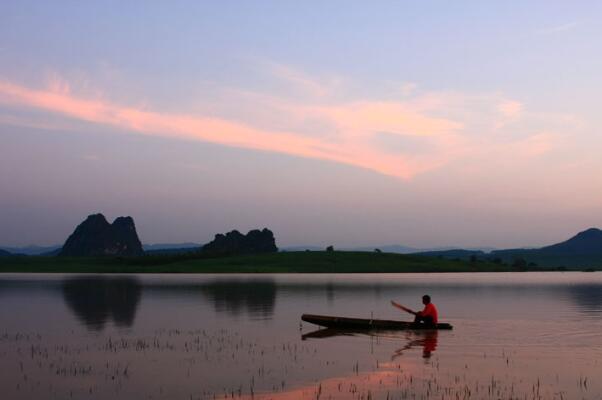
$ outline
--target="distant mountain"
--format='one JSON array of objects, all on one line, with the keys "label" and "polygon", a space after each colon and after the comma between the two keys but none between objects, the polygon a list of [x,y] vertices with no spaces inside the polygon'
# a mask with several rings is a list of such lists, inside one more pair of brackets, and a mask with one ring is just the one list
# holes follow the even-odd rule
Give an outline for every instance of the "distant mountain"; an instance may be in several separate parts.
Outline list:
[{"label": "distant mountain", "polygon": [[0,249],[0,257],[5,257],[12,256],[13,254],[7,251],[3,250]]},{"label": "distant mountain", "polygon": [[59,247],[55,249],[48,252],[39,254],[38,256],[42,256],[51,257],[57,256],[61,253],[62,249],[62,247]]},{"label": "distant mountain", "polygon": [[602,230],[595,228],[590,228],[578,234],[566,241],[539,249],[540,252],[551,255],[598,255],[602,255]]},{"label": "distant mountain", "polygon": [[137,256],[143,254],[142,246],[137,234],[134,222],[131,217],[119,217],[110,225],[103,214],[95,214],[87,217],[85,221],[78,225],[74,232],[68,238],[58,256]]},{"label": "distant mountain", "polygon": [[7,251],[14,254],[27,255],[45,255],[54,251],[61,248],[61,245],[46,246],[28,245],[30,246],[16,247],[0,247],[0,249]]},{"label": "distant mountain", "polygon": [[[144,251],[155,254],[160,253],[170,254],[179,253],[190,252],[191,249],[199,249],[202,245],[198,243],[187,242],[183,243],[175,243],[143,244],[142,246]],[[53,256],[59,254],[62,247],[61,245],[44,246],[30,245],[29,246],[17,247],[0,247],[0,250],[3,250],[13,254],[32,256]]]},{"label": "distant mountain", "polygon": [[[447,246],[442,247],[424,248],[417,248],[409,247],[401,245],[391,245],[387,246],[377,247],[384,252],[396,253],[405,254],[411,254],[431,252],[440,252],[453,251],[457,250],[457,247]],[[496,248],[490,247],[479,247],[477,248],[469,248],[464,250],[474,252],[490,252]]]},{"label": "distant mountain", "polygon": [[250,254],[277,252],[278,250],[275,243],[273,232],[266,228],[262,230],[251,230],[246,235],[242,234],[236,230],[223,234],[217,234],[213,241],[204,245],[202,248],[203,253],[215,255]]},{"label": "distant mountain", "polygon": [[[344,251],[349,251],[372,252],[377,248],[383,252],[405,254],[421,251],[422,250],[411,247],[400,245],[383,245],[381,246],[361,246],[353,247],[347,246],[339,247],[335,246],[336,249]],[[288,246],[281,249],[281,251],[303,251],[307,250],[314,251],[324,251],[327,246],[307,245],[297,245],[293,246]]]},{"label": "distant mountain", "polygon": [[201,252],[202,249],[200,245],[195,247],[170,248],[164,248],[153,250],[146,250],[144,255],[177,255],[195,253]]},{"label": "distant mountain", "polygon": [[485,257],[487,253],[480,250],[456,249],[451,249],[447,250],[426,251],[414,253],[412,254],[416,255],[432,257],[439,257],[451,259],[469,259],[473,256],[481,258]]},{"label": "distant mountain", "polygon": [[187,242],[185,243],[177,243],[161,244],[163,243],[157,244],[143,244],[142,247],[145,252],[153,251],[166,250],[177,250],[195,248],[200,248],[202,244],[196,243]]},{"label": "distant mountain", "polygon": [[[335,247],[336,249],[346,251],[353,251],[372,252],[378,249],[386,253],[411,254],[425,255],[428,253],[444,254],[449,251],[453,252],[459,250],[455,247],[445,247],[423,248],[418,248],[401,245],[377,245],[375,246],[341,247]],[[281,249],[281,251],[303,251],[307,250],[314,251],[321,251],[325,250],[326,246],[307,245],[303,246],[298,245],[296,246],[288,246]],[[472,248],[461,251],[480,252],[488,252],[495,249],[491,247],[483,247],[481,248]]]},{"label": "distant mountain", "polygon": [[380,246],[373,246],[351,247],[347,247],[341,248],[341,250],[358,251],[375,251],[373,250],[378,249],[384,252],[389,253],[393,253],[406,254],[416,252],[421,250],[415,248],[401,245],[384,245]]},{"label": "distant mountain", "polygon": [[526,262],[548,267],[584,268],[587,267],[602,267],[602,230],[595,228],[590,228],[561,243],[556,244],[536,249],[515,249],[499,250],[491,252],[491,257],[497,257],[506,262],[512,262],[518,259],[524,259]]},{"label": "distant mountain", "polygon": [[281,248],[280,251],[285,252],[307,251],[305,250],[313,251],[321,251],[325,249],[325,246],[305,245],[307,246],[300,245],[296,245],[294,246],[289,246]]},{"label": "distant mountain", "polygon": [[527,265],[545,267],[587,268],[592,267],[602,267],[602,230],[595,228],[590,228],[563,242],[540,248],[528,249],[524,248],[497,250],[486,252],[477,250],[457,249],[441,251],[421,252],[415,254],[426,256],[467,260],[474,256],[479,259],[489,259],[496,262],[502,262],[510,264],[520,262]]},{"label": "distant mountain", "polygon": [[186,242],[188,243],[165,244],[161,244],[143,245],[144,253],[148,255],[171,255],[186,254],[201,251],[202,244]]}]

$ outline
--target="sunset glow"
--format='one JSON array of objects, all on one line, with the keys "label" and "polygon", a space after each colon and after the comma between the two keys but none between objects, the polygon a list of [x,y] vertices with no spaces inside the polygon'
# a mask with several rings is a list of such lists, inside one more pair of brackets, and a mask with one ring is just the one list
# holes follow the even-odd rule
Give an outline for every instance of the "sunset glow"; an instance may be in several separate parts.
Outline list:
[{"label": "sunset glow", "polygon": [[[597,150],[602,144],[597,128],[601,119],[595,107],[598,83],[596,38],[598,27],[591,17],[601,10],[522,5],[520,15],[538,15],[538,19],[516,21],[514,12],[501,5],[482,8],[392,4],[378,8],[340,3],[313,7],[309,5],[264,4],[233,11],[217,5],[191,3],[181,9],[158,4],[142,9],[132,4],[120,10],[99,5],[52,8],[38,3],[39,13],[25,13],[26,7],[11,1],[1,7],[7,21],[0,25],[0,58],[7,61],[0,68],[0,130],[4,143],[0,168],[17,172],[3,175],[0,184],[14,188],[3,199],[6,225],[18,230],[20,212],[15,207],[28,198],[49,198],[52,204],[37,205],[23,215],[69,215],[70,222],[59,223],[62,234],[55,237],[43,229],[34,234],[6,235],[9,241],[54,243],[91,208],[128,215],[136,207],[149,223],[147,230],[150,241],[185,241],[198,234],[207,240],[221,226],[248,228],[260,223],[276,227],[284,244],[305,243],[363,245],[367,239],[346,233],[368,229],[371,244],[404,243],[414,246],[500,246],[543,245],[600,222],[602,182],[594,172],[602,167]],[[107,193],[91,196],[96,187],[80,178],[104,169]],[[168,210],[152,211],[175,202],[183,214],[174,219],[169,230],[158,221],[168,219]],[[238,216],[236,202],[247,203],[252,211]],[[329,15],[339,15],[341,26],[334,30]],[[152,182],[151,176],[161,177],[164,187]],[[128,20],[127,15],[139,15],[141,23]],[[456,229],[472,219],[471,229]],[[81,191],[91,199],[76,201]],[[156,199],[153,207],[140,199]]]}]

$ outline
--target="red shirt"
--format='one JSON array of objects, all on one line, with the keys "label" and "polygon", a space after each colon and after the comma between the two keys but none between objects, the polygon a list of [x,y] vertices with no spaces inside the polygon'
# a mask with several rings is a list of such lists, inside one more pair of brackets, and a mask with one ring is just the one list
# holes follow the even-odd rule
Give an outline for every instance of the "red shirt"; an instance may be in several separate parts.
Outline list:
[{"label": "red shirt", "polygon": [[438,312],[434,304],[430,303],[425,305],[425,308],[420,312],[421,316],[425,317],[429,316],[433,318],[433,323],[436,324],[438,323]]}]

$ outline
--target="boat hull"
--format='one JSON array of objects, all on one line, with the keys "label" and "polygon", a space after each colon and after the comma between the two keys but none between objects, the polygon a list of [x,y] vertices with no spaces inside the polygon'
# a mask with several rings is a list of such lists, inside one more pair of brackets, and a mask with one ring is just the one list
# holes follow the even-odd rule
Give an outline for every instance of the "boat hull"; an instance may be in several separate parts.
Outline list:
[{"label": "boat hull", "polygon": [[300,317],[303,321],[328,328],[345,329],[372,330],[434,330],[449,330],[453,329],[452,325],[445,323],[438,323],[435,327],[427,325],[415,324],[413,322],[389,320],[352,318],[331,316],[304,314]]}]

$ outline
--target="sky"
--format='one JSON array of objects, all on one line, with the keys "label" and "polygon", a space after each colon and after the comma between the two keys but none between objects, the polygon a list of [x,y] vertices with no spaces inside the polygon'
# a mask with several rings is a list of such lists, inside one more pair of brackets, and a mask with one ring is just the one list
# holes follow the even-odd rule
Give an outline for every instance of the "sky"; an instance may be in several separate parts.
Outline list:
[{"label": "sky", "polygon": [[279,246],[306,245],[363,246],[398,244],[424,248],[442,246],[485,247],[537,246],[555,243],[589,227],[602,227],[602,116],[599,109],[602,80],[602,3],[595,1],[420,2],[286,1],[219,2],[181,1],[64,1],[48,2],[0,1],[0,244],[7,246],[60,244],[87,215],[101,211],[110,221],[121,215],[132,215],[143,243],[207,242],[218,232],[268,227],[274,231]]}]

